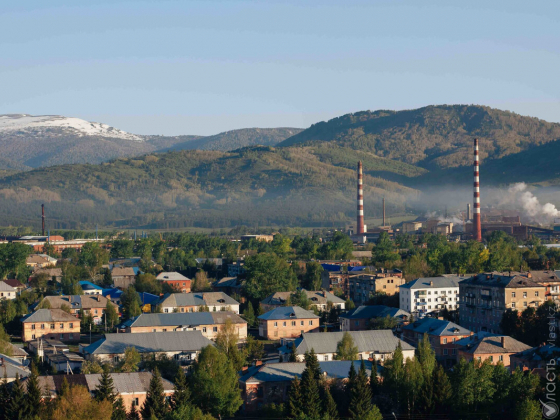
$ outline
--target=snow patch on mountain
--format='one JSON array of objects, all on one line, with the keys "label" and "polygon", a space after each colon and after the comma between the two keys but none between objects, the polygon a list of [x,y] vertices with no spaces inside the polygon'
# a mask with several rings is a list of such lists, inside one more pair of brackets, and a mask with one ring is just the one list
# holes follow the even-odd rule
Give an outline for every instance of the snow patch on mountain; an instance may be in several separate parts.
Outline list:
[{"label": "snow patch on mountain", "polygon": [[82,119],[55,115],[48,115],[36,116],[25,114],[7,114],[5,115],[0,115],[0,134],[15,131],[40,131],[43,129],[57,128],[67,130],[72,130],[77,136],[98,136],[135,141],[144,141],[143,137],[129,133],[101,123],[91,122]]}]

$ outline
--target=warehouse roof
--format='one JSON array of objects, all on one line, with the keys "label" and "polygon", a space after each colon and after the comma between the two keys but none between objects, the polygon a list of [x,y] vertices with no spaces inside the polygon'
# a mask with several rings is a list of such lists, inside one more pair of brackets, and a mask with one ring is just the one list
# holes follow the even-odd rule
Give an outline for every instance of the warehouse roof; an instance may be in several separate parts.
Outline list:
[{"label": "warehouse roof", "polygon": [[[389,353],[394,352],[400,342],[401,346],[403,350],[414,350],[414,347],[396,337],[391,330],[372,330],[368,331],[352,331],[348,332],[351,336],[360,353],[364,352],[377,353]],[[332,353],[336,353],[337,345],[343,338],[345,332],[328,332],[324,333],[304,333],[302,337],[295,340],[296,349],[298,354],[303,354],[313,348],[316,354]]]},{"label": "warehouse roof", "polygon": [[224,324],[228,318],[234,323],[245,323],[247,322],[234,313],[229,311],[219,311],[217,312],[196,312],[158,313],[142,314],[128,320],[121,325],[124,327],[145,327],[168,326],[184,326],[184,327],[201,325]]},{"label": "warehouse roof", "polygon": [[21,318],[21,322],[47,322],[74,321],[78,323],[78,326],[80,321],[75,316],[71,315],[60,309],[40,309]]},{"label": "warehouse roof", "polygon": [[288,306],[286,307],[279,307],[272,310],[264,314],[259,316],[258,319],[267,320],[308,319],[320,318],[312,312],[305,310],[298,306]]},{"label": "warehouse roof", "polygon": [[172,332],[132,333],[110,334],[106,334],[105,338],[99,340],[83,349],[84,353],[91,354],[123,354],[126,348],[133,347],[140,353],[151,353],[173,351],[199,351],[208,346],[214,343],[203,336],[201,331],[174,331]]}]

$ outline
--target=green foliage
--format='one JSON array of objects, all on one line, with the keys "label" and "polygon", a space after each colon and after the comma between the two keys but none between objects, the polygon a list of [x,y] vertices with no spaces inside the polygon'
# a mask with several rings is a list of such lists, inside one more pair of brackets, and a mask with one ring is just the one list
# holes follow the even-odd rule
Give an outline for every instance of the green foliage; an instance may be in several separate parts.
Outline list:
[{"label": "green foliage", "polygon": [[98,362],[94,361],[89,361],[87,360],[82,363],[81,372],[81,373],[86,374],[101,373],[105,372],[103,368]]},{"label": "green foliage", "polygon": [[162,379],[157,367],[152,373],[153,373],[146,396],[146,399],[142,407],[141,411],[143,419],[151,419],[153,415],[157,418],[164,418],[169,408],[166,401],[164,391]]},{"label": "green foliage", "polygon": [[0,244],[0,279],[6,279],[9,274],[12,278],[17,277],[18,273],[26,271],[26,259],[30,254],[32,249],[27,245],[21,243],[13,242],[15,243]]},{"label": "green foliage", "polygon": [[345,309],[348,311],[355,309],[355,305],[352,299],[348,298],[345,302]]},{"label": "green foliage", "polygon": [[184,405],[187,405],[190,401],[191,397],[191,393],[188,384],[187,378],[184,372],[181,369],[177,374],[174,381],[174,392],[171,398],[171,404],[173,411]]},{"label": "green foliage", "polygon": [[134,242],[129,240],[116,240],[111,242],[111,249],[110,254],[111,258],[131,258],[134,254]]},{"label": "green foliage", "polygon": [[535,309],[530,307],[520,312],[516,310],[506,309],[503,314],[500,323],[500,327],[504,335],[508,335],[518,340],[531,346],[536,346],[547,340],[549,332],[548,329],[549,316],[556,316],[558,309],[553,301],[547,301]]},{"label": "green foliage", "polygon": [[521,401],[516,404],[515,420],[542,420],[542,407],[538,401],[526,399]]},{"label": "green foliage", "polygon": [[354,249],[352,241],[349,236],[339,231],[335,231],[330,241],[321,246],[319,252],[323,259],[343,260],[351,258],[352,252]]},{"label": "green foliage", "polygon": [[13,351],[12,349],[12,345],[10,343],[10,337],[6,332],[3,325],[1,323],[0,326],[0,354],[3,354],[7,356],[11,356]]},{"label": "green foliage", "polygon": [[256,325],[256,321],[257,321],[253,306],[250,300],[247,305],[247,307],[243,312],[243,316],[245,320],[246,320],[248,324],[248,328],[250,328]]},{"label": "green foliage", "polygon": [[97,401],[101,401],[106,400],[113,404],[115,403],[116,395],[113,383],[113,380],[110,374],[108,367],[106,367],[101,375],[101,377],[97,386],[94,391],[94,396]]},{"label": "green foliage", "polygon": [[83,246],[81,251],[79,255],[78,264],[83,267],[84,267],[88,274],[90,279],[95,280],[100,270],[103,265],[108,263],[109,259],[109,252],[101,247],[98,242],[88,242]]},{"label": "green foliage", "polygon": [[396,328],[398,324],[397,320],[389,315],[385,317],[372,318],[369,323],[370,328],[373,330],[377,330],[392,329]]},{"label": "green foliage", "polygon": [[114,325],[118,324],[119,320],[119,315],[116,308],[114,304],[112,304],[108,299],[106,306],[104,315],[105,317],[106,323],[109,328],[113,328]]},{"label": "green foliage", "polygon": [[165,415],[162,420],[213,420],[215,419],[212,415],[208,414],[204,414],[201,409],[190,404],[182,404]]},{"label": "green foliage", "polygon": [[303,287],[308,290],[313,291],[321,290],[322,286],[322,274],[324,270],[322,266],[318,262],[312,261],[306,263],[306,269],[303,281]]},{"label": "green foliage", "polygon": [[124,290],[121,296],[121,303],[123,307],[124,311],[124,316],[126,319],[130,319],[141,314],[141,301],[138,295],[134,286],[130,286]]},{"label": "green foliage", "polygon": [[302,420],[306,418],[305,411],[305,405],[306,403],[303,397],[302,390],[302,385],[300,380],[296,375],[293,380],[289,389],[288,396],[288,402],[287,409],[289,417],[295,419],[300,419]]},{"label": "green foliage", "polygon": [[306,366],[302,374],[301,381],[301,395],[302,399],[305,403],[305,413],[307,418],[311,420],[319,420],[322,411],[321,400],[319,392],[319,380],[321,372],[317,358],[313,350],[311,352],[305,354],[305,362]]},{"label": "green foliage", "polygon": [[246,341],[245,346],[245,350],[247,361],[250,364],[258,360],[262,360],[265,355],[264,344],[262,341],[255,339],[252,335],[248,335]]},{"label": "green foliage", "polygon": [[117,368],[119,372],[134,372],[138,371],[141,360],[141,356],[139,352],[133,347],[126,347],[123,358],[118,364]]},{"label": "green foliage", "polygon": [[127,412],[122,397],[117,397],[113,406],[113,412],[111,416],[111,420],[127,420]]},{"label": "green foliage", "polygon": [[358,420],[371,419],[370,415],[373,409],[371,389],[369,385],[364,361],[362,360],[361,365],[356,378],[350,390],[351,395],[350,400],[349,412],[353,418]]},{"label": "green foliage", "polygon": [[296,289],[297,285],[297,278],[289,265],[286,261],[274,254],[263,253],[246,258],[245,267],[247,271],[247,277],[245,289],[249,298],[258,301],[262,300],[270,294],[281,291],[292,291]]},{"label": "green foliage", "polygon": [[348,332],[345,332],[341,341],[337,343],[337,348],[335,356],[335,360],[348,360],[352,361],[357,360],[358,356],[358,347],[356,346],[352,337]]},{"label": "green foliage", "polygon": [[213,346],[208,346],[200,352],[197,360],[194,364],[190,379],[193,402],[205,412],[210,413],[214,416],[231,416],[238,410],[242,403],[238,381],[237,373],[225,354],[221,353]]},{"label": "green foliage", "polygon": [[32,419],[36,416],[38,416],[42,403],[43,395],[39,384],[38,377],[38,372],[36,367],[33,363],[31,366],[31,373],[27,380],[27,391],[25,399],[25,417]]},{"label": "green foliage", "polygon": [[306,292],[304,290],[300,289],[290,295],[290,297],[289,301],[291,306],[298,306],[306,310],[310,310],[311,303],[307,296]]}]

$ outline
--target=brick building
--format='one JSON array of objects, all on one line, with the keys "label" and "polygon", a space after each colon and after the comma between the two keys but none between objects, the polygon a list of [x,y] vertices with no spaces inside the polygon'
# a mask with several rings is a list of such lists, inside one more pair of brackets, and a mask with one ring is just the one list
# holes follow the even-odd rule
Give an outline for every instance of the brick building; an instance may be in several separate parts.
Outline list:
[{"label": "brick building", "polygon": [[197,293],[172,293],[164,295],[159,302],[164,313],[170,313],[175,311],[182,312],[196,312],[202,307],[208,307],[208,310],[212,312],[225,310],[239,314],[239,302],[222,292],[199,292]]},{"label": "brick building", "polygon": [[357,305],[366,304],[372,296],[377,293],[383,293],[387,295],[393,295],[399,292],[399,287],[406,283],[402,275],[402,271],[398,270],[386,270],[382,269],[376,273],[370,274],[361,274],[353,275],[350,273],[348,280],[348,295]]},{"label": "brick building", "polygon": [[475,332],[484,331],[494,333],[502,332],[499,325],[505,310],[510,309],[522,311],[529,307],[537,307],[546,301],[546,287],[534,281],[531,272],[525,273],[510,272],[502,273],[494,272],[478,274],[460,283],[460,293],[461,303],[459,315],[461,325]]},{"label": "brick building", "polygon": [[407,323],[410,318],[410,313],[403,310],[382,305],[373,305],[369,306],[360,306],[339,316],[342,331],[362,331],[370,329],[370,321],[375,318],[384,318],[388,316],[393,318],[397,321],[397,325],[401,326]]},{"label": "brick building", "polygon": [[134,285],[136,280],[134,267],[113,267],[111,271],[111,275],[114,287],[122,289],[125,289],[132,285]]},{"label": "brick building", "polygon": [[189,293],[191,290],[191,286],[192,280],[184,276],[177,272],[161,272],[156,278],[156,280],[160,281],[167,284],[171,286],[178,291],[184,293]]},{"label": "brick building", "polygon": [[288,306],[286,307],[278,307],[258,317],[259,323],[259,335],[264,338],[271,340],[278,340],[282,338],[294,337],[298,337],[307,332],[314,332],[319,330],[319,325],[320,317],[309,311],[303,309],[297,306]]},{"label": "brick building", "polygon": [[102,322],[102,317],[108,303],[114,306],[118,313],[118,306],[102,295],[65,295],[60,296],[47,296],[42,299],[48,301],[51,309],[60,309],[64,306],[70,307],[70,313],[78,317],[82,309],[84,313],[88,313],[93,317],[94,323],[98,324]]},{"label": "brick building", "polygon": [[21,319],[22,325],[22,341],[27,342],[43,337],[55,340],[59,340],[65,342],[77,342],[80,338],[80,321],[75,317],[67,313],[60,309],[40,309],[28,315]]},{"label": "brick building", "polygon": [[476,334],[458,341],[457,344],[457,360],[463,358],[469,362],[473,360],[483,361],[488,360],[494,365],[500,362],[506,367],[510,367],[510,356],[530,349],[531,347],[523,343],[508,336],[504,336],[489,334]]},{"label": "brick building", "polygon": [[466,337],[470,337],[473,333],[469,330],[449,321],[426,317],[404,327],[402,331],[402,339],[418,348],[420,341],[424,339],[424,334],[427,334],[431,346],[435,352],[436,358],[444,367],[451,367],[457,362],[457,342]]},{"label": "brick building", "polygon": [[215,339],[218,333],[224,326],[228,320],[234,325],[239,336],[239,341],[245,341],[247,337],[247,322],[233,312],[223,311],[216,312],[176,313],[162,313],[142,314],[126,321],[119,327],[127,333],[165,332],[168,331],[201,331],[203,336],[209,339]]}]

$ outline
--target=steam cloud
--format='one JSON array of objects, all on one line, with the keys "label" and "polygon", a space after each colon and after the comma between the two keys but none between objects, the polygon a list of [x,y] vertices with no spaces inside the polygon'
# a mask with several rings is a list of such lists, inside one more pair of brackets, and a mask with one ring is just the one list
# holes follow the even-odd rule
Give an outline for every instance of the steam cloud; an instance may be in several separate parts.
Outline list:
[{"label": "steam cloud", "polygon": [[542,205],[532,192],[528,191],[526,183],[516,183],[509,187],[507,195],[505,195],[500,204],[500,207],[508,206],[513,209],[521,212],[523,216],[531,220],[540,224],[550,224],[554,218],[560,217],[560,212],[553,204],[549,203]]}]

